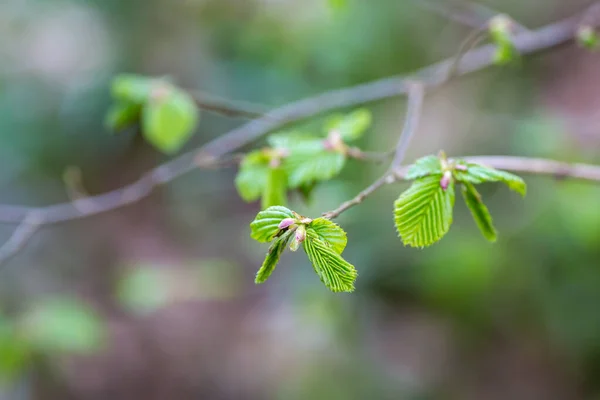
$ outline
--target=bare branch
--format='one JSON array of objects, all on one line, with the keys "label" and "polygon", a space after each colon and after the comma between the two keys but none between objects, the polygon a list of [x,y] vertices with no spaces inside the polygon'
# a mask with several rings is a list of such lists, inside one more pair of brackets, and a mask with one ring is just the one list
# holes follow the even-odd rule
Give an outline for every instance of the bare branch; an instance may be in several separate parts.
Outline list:
[{"label": "bare branch", "polygon": [[405,121],[395,152],[394,158],[389,169],[394,169],[400,166],[402,163],[411,140],[417,130],[419,120],[420,120],[424,96],[424,89],[422,84],[418,83],[413,83],[410,87],[408,94],[408,102]]},{"label": "bare branch", "polygon": [[[468,157],[456,157],[464,160],[498,169],[525,174],[545,175],[553,177],[557,179],[568,179],[581,180],[591,182],[600,182],[600,166],[585,164],[574,164],[545,159],[535,158],[504,156],[472,156]],[[402,166],[394,169],[380,178],[367,188],[359,193],[356,197],[344,203],[335,210],[325,213],[324,217],[331,219],[335,218],[352,207],[361,203],[369,196],[386,184],[390,184],[400,180],[405,180],[409,166]]]},{"label": "bare branch", "polygon": [[262,117],[268,112],[268,108],[249,103],[225,99],[196,90],[188,90],[188,92],[193,98],[199,108],[230,117],[240,117],[252,119]]},{"label": "bare branch", "polygon": [[472,31],[461,44],[453,62],[448,71],[446,80],[450,80],[456,75],[458,67],[464,55],[478,45],[487,37],[488,32],[488,28],[487,24]]},{"label": "bare branch", "polygon": [[352,148],[348,148],[347,153],[348,156],[357,160],[376,163],[382,163],[387,160],[393,157],[395,153],[395,150],[390,151],[386,152],[376,152],[362,151],[361,149],[354,147],[350,147]]},{"label": "bare branch", "polygon": [[334,210],[324,213],[323,216],[328,219],[334,219],[347,210],[361,203],[369,196],[387,183],[393,182],[395,179],[394,171],[400,167],[409,144],[416,131],[420,117],[424,96],[424,89],[421,83],[415,82],[410,84],[407,109],[403,128],[394,152],[394,157],[388,169],[384,175],[352,199],[343,203],[339,207]]},{"label": "bare branch", "polygon": [[336,218],[343,213],[349,209],[363,202],[364,200],[383,186],[394,181],[394,175],[387,172],[385,174],[368,187],[362,191],[356,196],[354,198],[343,203],[336,209],[325,213],[323,213],[323,217],[328,219],[332,219]]},{"label": "bare branch", "polygon": [[25,217],[21,224],[17,226],[10,238],[0,247],[0,264],[1,264],[10,259],[22,249],[43,223],[43,221],[37,213],[33,212]]},{"label": "bare branch", "polygon": [[[404,95],[408,90],[412,81],[420,81],[429,89],[437,87],[445,83],[449,72],[454,62],[454,57],[420,70],[410,77],[401,76],[388,78],[344,89],[336,90],[292,103],[276,109],[219,137],[196,150],[184,154],[144,174],[138,181],[116,190],[70,203],[52,205],[38,208],[4,205],[0,205],[0,222],[21,223],[30,213],[35,212],[42,217],[43,224],[50,224],[90,216],[131,204],[149,195],[153,189],[201,166],[210,165],[210,161],[216,162],[220,157],[235,151],[274,130],[289,124],[333,110]],[[532,31],[520,33],[514,37],[514,43],[518,52],[523,55],[546,50],[572,40],[574,33],[582,18],[581,14]],[[486,45],[467,52],[456,67],[456,75],[463,75],[481,70],[493,64],[494,45]],[[83,213],[81,207],[87,209]]]},{"label": "bare branch", "polygon": [[[503,13],[486,6],[471,1],[461,0],[413,0],[420,6],[438,14],[446,18],[472,28],[479,29],[486,24],[493,18]],[[512,20],[514,28],[516,33],[522,33],[530,30],[516,21]]]},{"label": "bare branch", "polygon": [[[571,179],[588,181],[593,182],[600,182],[600,166],[585,164],[569,163],[546,159],[505,156],[474,156],[470,157],[456,157],[471,162],[484,165],[498,169],[527,174],[546,175],[554,177],[558,179]],[[408,169],[406,165],[395,170],[395,176],[397,180],[404,180]]]}]

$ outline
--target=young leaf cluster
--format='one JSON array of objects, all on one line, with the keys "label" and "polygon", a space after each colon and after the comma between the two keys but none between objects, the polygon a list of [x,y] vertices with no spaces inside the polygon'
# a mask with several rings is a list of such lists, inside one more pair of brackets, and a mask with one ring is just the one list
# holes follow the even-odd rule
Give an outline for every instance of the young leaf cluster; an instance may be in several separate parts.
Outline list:
[{"label": "young leaf cluster", "polygon": [[272,134],[267,140],[269,146],[249,153],[243,158],[235,183],[240,196],[248,203],[262,198],[262,209],[277,205],[285,206],[287,202],[287,191],[298,190],[307,200],[318,182],[325,181],[337,176],[345,166],[350,150],[348,143],[359,139],[371,124],[371,115],[368,110],[360,109],[345,115],[335,115],[328,119],[323,126],[326,135],[312,135],[296,132]]},{"label": "young leaf cluster", "polygon": [[452,222],[455,199],[455,186],[459,185],[464,200],[480,230],[485,238],[493,242],[497,237],[497,232],[493,225],[492,218],[474,185],[490,182],[503,182],[511,189],[524,196],[526,192],[526,183],[519,177],[512,174],[482,165],[461,160],[450,161],[442,153],[439,157],[429,156],[417,160],[409,169],[406,177],[414,181],[408,190],[402,193],[394,204],[394,213],[396,229],[404,244],[413,247],[425,247],[433,244],[440,240],[449,230]]},{"label": "young leaf cluster", "polygon": [[199,120],[199,112],[193,99],[188,93],[174,85],[165,78],[152,78],[127,74],[116,77],[112,84],[112,95],[114,102],[106,117],[105,123],[112,131],[117,131],[139,121],[141,122],[141,131],[147,141],[156,148],[164,153],[171,154],[177,152],[191,138]]},{"label": "young leaf cluster", "polygon": [[505,65],[515,60],[519,54],[512,40],[512,33],[513,21],[508,17],[504,15],[499,15],[491,19],[489,26],[489,31],[492,42],[496,44],[497,46],[494,56],[494,62],[498,65]]},{"label": "young leaf cluster", "polygon": [[259,212],[255,219],[250,225],[252,238],[260,242],[271,243],[264,261],[255,278],[257,284],[264,283],[270,276],[274,270],[285,248],[289,246],[291,251],[295,251],[302,246],[317,275],[324,284],[333,292],[352,292],[357,275],[356,269],[342,257],[342,253],[346,246],[347,240],[346,234],[339,226],[327,219],[323,218],[310,219],[302,216],[282,206],[272,206],[263,211]]},{"label": "young leaf cluster", "polygon": [[598,34],[594,28],[589,25],[583,25],[578,28],[576,34],[576,38],[579,45],[591,51],[597,50],[600,45],[600,38]]}]

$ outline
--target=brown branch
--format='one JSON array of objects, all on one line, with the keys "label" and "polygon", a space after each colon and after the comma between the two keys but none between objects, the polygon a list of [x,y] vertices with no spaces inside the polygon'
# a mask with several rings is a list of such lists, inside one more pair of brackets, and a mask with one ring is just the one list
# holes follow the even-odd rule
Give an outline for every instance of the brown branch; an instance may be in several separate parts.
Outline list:
[{"label": "brown branch", "polygon": [[382,163],[387,160],[393,157],[395,153],[394,150],[386,152],[376,152],[364,151],[358,148],[354,147],[348,148],[346,153],[348,157],[358,160],[367,162],[378,163]]},{"label": "brown branch", "polygon": [[267,107],[258,106],[258,105],[245,102],[228,100],[196,90],[186,90],[193,98],[198,108],[213,112],[222,115],[230,117],[240,117],[252,119],[264,117],[268,111]]},{"label": "brown branch", "polygon": [[33,212],[26,216],[23,220],[17,227],[9,238],[0,248],[0,264],[1,264],[10,259],[22,249],[43,223],[43,219],[39,215]]},{"label": "brown branch", "polygon": [[396,146],[394,158],[390,166],[390,169],[394,169],[400,166],[403,161],[410,142],[417,130],[421,114],[424,97],[424,89],[422,84],[418,83],[412,83],[408,93],[408,102],[405,121],[397,146]]},{"label": "brown branch", "polygon": [[[592,182],[600,182],[600,166],[576,163],[569,163],[546,159],[508,156],[468,156],[466,157],[457,157],[467,161],[488,166],[493,168],[525,174],[546,175],[561,179],[569,179],[582,180]],[[408,166],[396,169],[395,174],[396,178],[401,180],[405,179]]]},{"label": "brown branch", "polygon": [[[420,6],[428,10],[436,13],[448,19],[472,28],[478,29],[482,26],[486,25],[493,18],[503,13],[484,5],[464,0],[413,0]],[[512,24],[516,33],[522,33],[530,30],[513,19],[511,19]]]},{"label": "brown branch", "polygon": [[[464,160],[502,170],[510,171],[523,174],[545,175],[560,179],[566,179],[581,180],[591,182],[600,182],[600,166],[576,163],[569,163],[546,159],[521,157],[503,156],[469,156],[465,157],[456,157]],[[385,174],[366,189],[362,191],[354,198],[341,204],[337,209],[324,214],[324,217],[331,219],[337,217],[349,209],[361,203],[368,197],[386,184],[390,184],[400,180],[406,180],[406,176],[409,166],[400,166]]]},{"label": "brown branch", "polygon": [[331,219],[337,218],[341,214],[347,210],[363,202],[362,201],[387,183],[393,182],[395,179],[394,171],[400,167],[411,140],[417,129],[421,113],[424,96],[424,89],[421,83],[414,82],[410,84],[407,108],[404,124],[394,152],[394,157],[388,169],[384,175],[352,199],[343,203],[336,209],[322,214],[324,218]]},{"label": "brown branch", "polygon": [[[72,202],[41,207],[33,207],[0,205],[0,222],[20,224],[13,235],[3,247],[5,254],[12,254],[23,246],[38,226],[68,221],[108,211],[134,203],[148,196],[155,188],[199,167],[208,167],[218,164],[220,158],[258,139],[268,133],[283,126],[333,110],[400,96],[406,94],[414,81],[422,82],[426,89],[438,87],[446,82],[450,71],[454,69],[455,59],[451,58],[422,69],[410,76],[392,77],[344,89],[340,89],[302,100],[283,106],[265,114],[249,111],[249,115],[263,114],[258,118],[219,137],[196,150],[184,154],[146,173],[138,180],[119,189],[99,195],[76,200]],[[523,55],[546,50],[562,44],[571,40],[582,19],[582,14],[541,28],[535,31],[528,31],[520,33],[514,37],[514,43],[518,52]],[[462,56],[456,67],[456,75],[463,75],[481,70],[493,64],[494,45],[487,45],[469,51]],[[360,201],[386,182],[390,180],[390,176],[384,176],[374,184],[374,188],[365,190]],[[198,104],[202,107],[209,108],[208,101],[203,100]],[[35,223],[31,222],[31,215],[35,216]]]},{"label": "brown branch", "polygon": [[343,203],[336,209],[325,213],[323,213],[323,217],[328,219],[332,219],[336,218],[343,213],[349,209],[361,203],[368,197],[379,189],[385,185],[394,181],[394,175],[387,172],[372,184],[366,188],[353,198]]}]

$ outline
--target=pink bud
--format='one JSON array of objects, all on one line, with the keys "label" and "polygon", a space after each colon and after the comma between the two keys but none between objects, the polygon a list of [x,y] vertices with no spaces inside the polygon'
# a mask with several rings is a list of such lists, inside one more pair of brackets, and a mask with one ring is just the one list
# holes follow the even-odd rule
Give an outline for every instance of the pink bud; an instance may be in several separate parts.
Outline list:
[{"label": "pink bud", "polygon": [[291,225],[295,223],[295,219],[291,218],[285,218],[279,223],[278,227],[279,229],[283,229],[287,228]]},{"label": "pink bud", "polygon": [[440,185],[444,191],[447,190],[448,187],[452,179],[452,175],[451,171],[446,171],[443,176],[440,182]]},{"label": "pink bud", "polygon": [[468,170],[467,166],[460,164],[456,164],[455,167],[456,170],[462,171],[466,171]]}]

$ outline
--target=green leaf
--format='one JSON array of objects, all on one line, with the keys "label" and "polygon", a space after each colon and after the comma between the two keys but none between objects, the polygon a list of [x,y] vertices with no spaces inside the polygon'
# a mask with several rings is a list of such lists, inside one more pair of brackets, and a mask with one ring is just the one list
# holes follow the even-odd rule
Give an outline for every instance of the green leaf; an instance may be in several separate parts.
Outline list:
[{"label": "green leaf", "polygon": [[284,160],[284,166],[288,174],[289,184],[290,188],[296,188],[302,185],[309,184],[320,181],[328,180],[339,174],[345,165],[346,155],[336,151],[329,151],[324,149],[316,152],[294,151],[292,149],[292,154]]},{"label": "green leaf", "polygon": [[406,175],[406,179],[412,180],[424,177],[430,175],[442,175],[442,166],[439,157],[432,155],[423,157],[415,161],[409,168]]},{"label": "green leaf", "polygon": [[157,86],[157,84],[163,84],[163,81],[159,79],[146,77],[132,74],[122,74],[114,78],[112,83],[111,92],[114,98],[125,102],[141,104],[147,102],[150,98],[153,88]]},{"label": "green leaf", "polygon": [[274,270],[283,252],[294,233],[294,230],[289,230],[284,234],[275,240],[269,248],[264,261],[261,267],[257,273],[255,279],[255,283],[258,284],[264,283],[270,276]]},{"label": "green leaf", "polygon": [[278,205],[285,206],[287,202],[287,198],[286,194],[287,190],[287,174],[283,168],[269,168],[267,182],[262,199],[262,208],[265,209],[269,207]]},{"label": "green leaf", "polygon": [[297,218],[297,214],[285,207],[279,206],[274,206],[268,208],[265,210],[258,213],[254,221],[250,225],[252,238],[260,242],[270,242],[278,234],[280,230],[278,226],[281,221],[286,218]]},{"label": "green leaf", "polygon": [[250,153],[245,156],[241,163],[240,168],[235,180],[235,184],[239,194],[247,202],[251,202],[257,200],[263,193],[266,187],[269,176],[269,157],[265,151],[258,150]]},{"label": "green leaf", "polygon": [[440,240],[448,231],[452,222],[452,215],[455,196],[454,183],[450,182],[446,190],[442,189],[439,176],[428,176],[415,181],[408,190],[401,194],[395,203],[395,222],[398,233],[405,245],[416,247],[426,247]]},{"label": "green leaf", "polygon": [[325,128],[328,133],[336,129],[341,134],[342,138],[345,142],[353,141],[359,139],[372,124],[372,115],[368,109],[360,109],[345,115],[337,115],[330,118],[325,124]]},{"label": "green leaf", "polygon": [[30,313],[25,316],[24,334],[33,347],[43,352],[92,353],[101,349],[105,343],[106,335],[106,328],[103,322],[93,309],[74,299],[63,298],[48,300],[41,304]]},{"label": "green leaf", "polygon": [[455,175],[458,180],[462,182],[468,182],[474,184],[479,184],[487,182],[504,182],[510,189],[519,193],[524,197],[526,193],[526,185],[523,179],[516,175],[479,164],[471,163],[467,163],[463,161],[459,161],[459,165],[464,165],[467,169],[466,171],[455,170]]},{"label": "green leaf", "polygon": [[352,292],[354,289],[354,283],[357,276],[357,272],[353,265],[349,263],[327,243],[322,238],[315,230],[309,227],[306,233],[306,239],[303,243],[303,247],[315,271],[325,285],[333,292]]},{"label": "green leaf", "polygon": [[472,183],[462,183],[462,192],[464,200],[470,211],[475,221],[485,238],[491,242],[495,242],[497,238],[497,233],[493,225],[492,218],[486,206],[483,202],[480,195]]},{"label": "green leaf", "polygon": [[139,104],[128,102],[119,102],[112,105],[105,118],[105,126],[113,132],[121,130],[133,124],[139,119],[142,108]]},{"label": "green leaf", "polygon": [[307,226],[314,230],[324,242],[328,244],[331,248],[339,254],[341,255],[347,244],[347,237],[345,231],[336,224],[329,220],[324,218],[316,218]]},{"label": "green leaf", "polygon": [[199,119],[199,112],[192,97],[183,91],[171,86],[164,86],[161,90],[160,94],[152,98],[144,107],[142,124],[144,137],[155,147],[162,152],[169,154],[176,152],[186,143],[193,134]]}]

